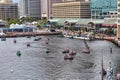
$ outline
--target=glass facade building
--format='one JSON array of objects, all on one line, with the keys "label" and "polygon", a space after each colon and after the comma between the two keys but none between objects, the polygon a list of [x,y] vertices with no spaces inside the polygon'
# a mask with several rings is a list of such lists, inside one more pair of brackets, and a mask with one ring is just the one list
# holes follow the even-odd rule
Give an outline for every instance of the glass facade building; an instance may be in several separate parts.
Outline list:
[{"label": "glass facade building", "polygon": [[41,19],[41,0],[20,0],[20,15],[21,17],[30,16],[36,18]]},{"label": "glass facade building", "polygon": [[108,17],[110,17],[110,15],[109,15],[111,11],[117,12],[117,0],[91,0],[91,10],[92,16],[90,17],[97,19],[97,18],[102,19]]}]

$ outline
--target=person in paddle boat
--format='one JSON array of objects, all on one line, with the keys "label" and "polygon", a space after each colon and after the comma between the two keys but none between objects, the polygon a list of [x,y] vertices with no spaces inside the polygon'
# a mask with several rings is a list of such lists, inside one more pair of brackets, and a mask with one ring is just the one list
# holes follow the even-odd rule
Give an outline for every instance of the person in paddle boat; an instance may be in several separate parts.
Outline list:
[{"label": "person in paddle boat", "polygon": [[107,71],[106,79],[108,80],[112,80],[113,76],[113,68],[111,66],[111,62],[109,62],[110,66],[107,68],[106,73]]}]

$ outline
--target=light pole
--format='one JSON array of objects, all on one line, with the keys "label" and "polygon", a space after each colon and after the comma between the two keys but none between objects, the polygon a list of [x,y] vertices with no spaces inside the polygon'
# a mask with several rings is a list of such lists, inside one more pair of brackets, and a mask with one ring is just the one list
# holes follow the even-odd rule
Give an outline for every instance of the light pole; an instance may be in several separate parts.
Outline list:
[{"label": "light pole", "polygon": [[102,54],[101,65],[101,80],[103,80],[103,48],[102,50]]}]

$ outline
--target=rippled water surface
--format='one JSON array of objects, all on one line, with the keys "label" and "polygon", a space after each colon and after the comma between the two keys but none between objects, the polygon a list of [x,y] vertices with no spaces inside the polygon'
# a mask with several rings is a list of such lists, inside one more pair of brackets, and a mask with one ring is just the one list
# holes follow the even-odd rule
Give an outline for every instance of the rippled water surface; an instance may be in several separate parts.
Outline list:
[{"label": "rippled water surface", "polygon": [[[113,44],[109,42],[105,41],[97,41],[87,42],[90,47],[91,51],[91,53],[89,54],[82,53],[83,47],[84,49],[84,44],[82,40],[71,39],[55,37],[56,36],[42,36],[42,39],[39,41],[34,41],[34,38],[25,38],[27,37],[20,38],[16,38],[17,42],[16,44],[14,43],[13,42],[14,38],[9,38],[5,41],[0,41],[0,80],[101,80],[101,74],[100,76],[101,68],[101,62],[102,52],[103,54],[104,67],[107,68],[108,66],[108,64],[111,60],[115,73],[118,72],[119,72],[119,68],[120,62],[119,64],[120,58],[120,49]],[[77,53],[73,61],[65,61],[64,59],[64,55],[62,52],[64,48],[68,48],[71,50],[75,50]],[[22,54],[19,58],[16,54],[16,53],[19,49],[20,50]],[[48,38],[50,39],[49,44],[45,44],[45,42],[47,39]],[[51,52],[47,54],[46,53],[46,49],[49,48]],[[110,47],[113,49],[113,53],[111,54],[109,49]],[[28,42],[32,46],[28,47],[26,46]],[[10,71],[13,70],[13,72]]]}]

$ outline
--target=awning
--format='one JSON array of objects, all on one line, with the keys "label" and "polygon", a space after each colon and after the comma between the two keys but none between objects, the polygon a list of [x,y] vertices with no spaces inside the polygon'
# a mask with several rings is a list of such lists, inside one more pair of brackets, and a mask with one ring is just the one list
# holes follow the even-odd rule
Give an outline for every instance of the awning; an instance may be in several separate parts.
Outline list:
[{"label": "awning", "polygon": [[102,26],[111,26],[114,27],[112,26],[116,27],[118,25],[116,24],[102,24]]}]

